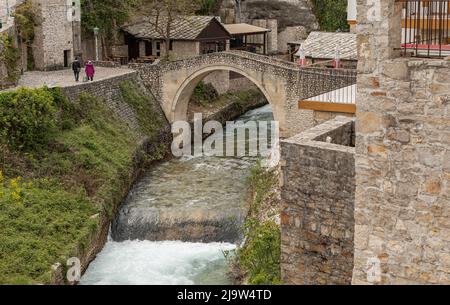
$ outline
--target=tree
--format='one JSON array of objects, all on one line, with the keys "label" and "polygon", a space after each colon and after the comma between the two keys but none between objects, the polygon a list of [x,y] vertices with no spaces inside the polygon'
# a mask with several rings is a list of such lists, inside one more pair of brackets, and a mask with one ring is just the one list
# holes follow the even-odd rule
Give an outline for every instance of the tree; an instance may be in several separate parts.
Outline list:
[{"label": "tree", "polygon": [[116,35],[118,27],[122,25],[129,20],[132,11],[141,4],[142,0],[81,0],[82,18],[82,28],[85,33],[92,33],[94,28],[97,27],[100,29],[100,39],[104,51],[104,55],[109,52],[111,44],[115,42]]},{"label": "tree", "polygon": [[312,0],[314,12],[319,22],[321,30],[326,31],[346,31],[350,28],[347,22],[347,0]]},{"label": "tree", "polygon": [[201,15],[210,15],[218,11],[221,1],[219,0],[198,0],[199,4],[199,8],[197,9],[196,14]]},{"label": "tree", "polygon": [[174,27],[174,22],[178,19],[195,14],[202,6],[202,0],[143,0],[146,4],[146,8],[150,13],[150,18],[148,18],[149,23],[165,42],[164,44],[165,48],[165,60],[169,60],[170,44]]}]

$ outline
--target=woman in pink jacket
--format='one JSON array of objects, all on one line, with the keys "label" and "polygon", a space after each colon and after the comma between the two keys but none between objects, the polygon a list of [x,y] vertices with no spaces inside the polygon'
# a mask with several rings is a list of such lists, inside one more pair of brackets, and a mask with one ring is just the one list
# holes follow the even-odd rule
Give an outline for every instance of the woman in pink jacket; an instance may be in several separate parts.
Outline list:
[{"label": "woman in pink jacket", "polygon": [[88,61],[85,68],[85,72],[88,79],[88,80],[93,81],[94,76],[95,72],[95,69],[92,61]]}]

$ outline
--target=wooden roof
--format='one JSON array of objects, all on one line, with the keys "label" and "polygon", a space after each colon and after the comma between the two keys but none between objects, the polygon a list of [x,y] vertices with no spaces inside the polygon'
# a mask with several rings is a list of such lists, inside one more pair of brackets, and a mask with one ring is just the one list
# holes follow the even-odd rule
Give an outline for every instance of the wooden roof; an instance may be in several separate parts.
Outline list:
[{"label": "wooden roof", "polygon": [[239,23],[241,24],[225,24],[224,26],[227,31],[232,35],[239,35],[260,34],[268,32],[270,32],[270,30],[265,28],[260,27],[244,23]]}]

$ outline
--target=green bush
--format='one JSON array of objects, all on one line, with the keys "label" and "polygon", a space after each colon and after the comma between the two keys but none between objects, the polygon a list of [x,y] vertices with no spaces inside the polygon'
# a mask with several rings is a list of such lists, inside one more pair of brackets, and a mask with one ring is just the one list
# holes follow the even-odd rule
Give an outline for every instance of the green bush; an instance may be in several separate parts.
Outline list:
[{"label": "green bush", "polygon": [[13,92],[0,93],[0,135],[1,141],[18,150],[29,150],[36,149],[48,143],[49,140],[55,131],[56,125],[56,109],[53,96],[47,89],[28,89],[22,88]]},{"label": "green bush", "polygon": [[191,99],[191,100],[196,103],[204,106],[218,100],[219,96],[218,92],[216,90],[213,86],[213,85],[209,83],[207,84],[202,81],[195,87],[193,95]]},{"label": "green bush", "polygon": [[[84,94],[76,102],[69,102],[60,89],[44,89],[30,90],[25,93],[9,92],[0,94],[0,110],[9,118],[16,100],[18,105],[27,101],[34,105],[34,94],[45,96],[47,101],[52,101],[52,120],[55,126],[46,146],[24,152],[8,144],[0,143],[0,284],[22,284],[49,283],[51,279],[51,266],[59,261],[64,265],[67,258],[78,255],[78,251],[88,244],[90,235],[98,223],[98,218],[90,218],[98,212],[105,216],[110,216],[128,190],[133,180],[131,169],[135,163],[134,155],[139,144],[138,136],[116,117],[113,111],[100,99]],[[18,118],[27,117],[29,109],[22,107],[20,112],[16,112]],[[9,138],[1,136],[2,141]],[[26,97],[20,99],[23,93]]]},{"label": "green bush", "polygon": [[250,225],[247,236],[248,241],[244,248],[238,249],[238,255],[240,259],[241,268],[246,271],[249,284],[256,285],[281,284],[281,279],[280,263],[281,251],[280,245],[281,243],[281,235],[279,226],[275,222],[269,221],[261,224],[255,222]]},{"label": "green bush", "polygon": [[249,215],[244,226],[244,232],[246,240],[245,245],[237,250],[237,264],[242,274],[250,285],[275,285],[281,283],[281,271],[280,267],[281,249],[281,231],[279,225],[269,218],[261,221],[261,215],[266,214],[270,205],[268,203],[272,195],[271,191],[277,182],[276,176],[273,171],[268,171],[258,163],[252,170],[247,182],[252,189],[253,199],[250,205]]}]

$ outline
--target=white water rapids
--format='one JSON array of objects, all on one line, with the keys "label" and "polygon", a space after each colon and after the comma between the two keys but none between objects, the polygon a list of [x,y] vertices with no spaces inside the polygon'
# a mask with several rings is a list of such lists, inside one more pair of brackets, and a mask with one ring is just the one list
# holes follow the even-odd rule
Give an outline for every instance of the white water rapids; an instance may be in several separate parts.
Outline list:
[{"label": "white water rapids", "polygon": [[[81,285],[113,285],[120,284],[129,285],[134,284],[141,285],[188,285],[192,284],[209,285],[231,284],[227,275],[228,267],[223,251],[235,250],[235,245],[227,243],[188,243],[177,241],[163,241],[159,242],[131,240],[120,242],[110,240],[99,255],[91,264],[81,280]],[[249,170],[255,163],[257,159],[246,158],[242,160],[230,158],[201,157],[167,161],[153,169],[136,185],[133,198],[127,204],[144,208],[173,209],[180,210],[188,203],[204,202],[204,209],[226,209],[245,201],[247,194],[246,178],[249,174]],[[269,105],[252,111],[240,117],[237,121],[273,121],[272,109]],[[200,177],[194,181],[191,175],[195,172],[200,173]],[[194,204],[197,209],[200,204]]]}]

